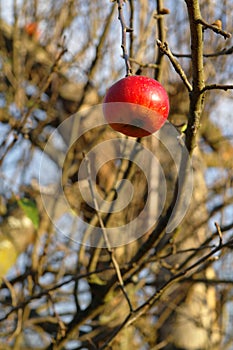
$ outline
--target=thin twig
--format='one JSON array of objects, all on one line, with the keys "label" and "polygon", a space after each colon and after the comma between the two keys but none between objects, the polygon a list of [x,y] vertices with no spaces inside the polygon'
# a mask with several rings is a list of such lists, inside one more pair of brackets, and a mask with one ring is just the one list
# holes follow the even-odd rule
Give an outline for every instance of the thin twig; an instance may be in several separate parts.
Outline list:
[{"label": "thin twig", "polygon": [[57,320],[57,324],[59,325],[59,331],[57,335],[58,337],[63,336],[65,336],[66,332],[66,327],[64,322],[61,318],[56,310],[54,300],[53,302],[52,294],[50,291],[48,294],[48,303],[50,306],[52,310],[54,318]]},{"label": "thin twig", "polygon": [[231,279],[227,279],[221,278],[223,279],[217,278],[211,278],[213,279],[203,278],[190,277],[185,279],[184,278],[183,282],[190,281],[193,283],[205,283],[207,285],[211,285],[220,286],[222,284],[228,284],[233,285],[233,280]]},{"label": "thin twig", "polygon": [[87,177],[90,188],[90,190],[92,197],[94,206],[99,222],[100,226],[102,230],[103,236],[106,246],[108,252],[112,263],[115,270],[120,287],[124,295],[129,307],[131,313],[133,310],[133,308],[130,300],[125,288],[121,273],[120,268],[117,261],[115,257],[113,248],[111,246],[105,226],[102,218],[100,213],[100,209],[97,201],[96,198],[93,186],[91,179],[91,171],[90,162],[86,155],[84,155],[85,163],[86,161],[87,173]]},{"label": "thin twig", "polygon": [[168,56],[168,57],[176,72],[177,72],[184,83],[189,92],[192,91],[192,86],[188,80],[188,79],[180,64],[175,58],[169,48],[167,43],[165,42],[163,43],[159,40],[157,40],[157,44],[161,52]]},{"label": "thin twig", "polygon": [[19,337],[21,333],[23,328],[23,309],[19,308],[21,309],[18,309],[17,314],[16,328],[15,329],[9,337],[8,340],[9,343],[13,341],[14,339],[15,341],[18,335]]},{"label": "thin twig", "polygon": [[219,245],[221,248],[222,245],[223,237],[221,229],[218,223],[216,222],[214,223],[217,230],[217,231],[219,238]]},{"label": "thin twig", "polygon": [[154,63],[144,63],[133,58],[134,57],[129,57],[129,61],[134,63],[140,66],[140,68],[151,68],[153,69],[158,68],[158,65]]},{"label": "thin twig", "polygon": [[227,91],[228,90],[233,89],[233,85],[216,84],[210,84],[212,85],[206,85],[201,91],[201,93],[203,93],[208,90],[213,90],[215,89]]},{"label": "thin twig", "polygon": [[121,46],[123,54],[123,57],[125,61],[126,71],[126,76],[132,75],[132,70],[127,51],[126,44],[126,33],[132,33],[133,31],[133,29],[127,26],[124,18],[123,11],[123,0],[117,0],[118,8],[118,18],[121,24],[122,32],[122,41]]},{"label": "thin twig", "polygon": [[7,288],[8,288],[9,291],[11,296],[12,304],[13,307],[16,307],[17,303],[17,294],[13,286],[8,280],[8,279],[3,276],[2,279],[2,280]]},{"label": "thin twig", "polygon": [[[3,142],[1,146],[0,147],[3,148],[6,146],[6,147],[4,151],[0,155],[0,166],[1,166],[4,160],[9,152],[14,146],[15,144],[18,140],[18,134],[14,131],[10,131],[5,140],[3,140]],[[7,146],[6,145],[11,136],[12,139]]]},{"label": "thin twig", "polygon": [[197,22],[195,23],[202,24],[204,30],[207,29],[207,28],[212,30],[213,31],[217,34],[222,35],[225,39],[230,38],[231,38],[232,34],[223,30],[217,26],[213,24],[210,24],[203,19],[201,18],[200,18],[195,21]]},{"label": "thin twig", "polygon": [[233,46],[229,47],[231,48],[225,48],[219,51],[214,53],[205,54],[202,56],[207,57],[215,57],[223,55],[228,55],[233,54]]},{"label": "thin twig", "polygon": [[[134,17],[135,11],[135,7],[134,0],[129,0],[130,14],[130,28],[133,28]],[[130,45],[129,52],[130,56],[133,56],[134,54],[134,36],[133,29],[130,33]]]},{"label": "thin twig", "polygon": [[[232,46],[228,48],[224,48],[221,50],[216,52],[208,53],[203,53],[203,57],[208,58],[221,56],[233,54],[233,46]],[[185,53],[178,53],[172,52],[173,56],[179,58],[191,58],[191,54]]]}]

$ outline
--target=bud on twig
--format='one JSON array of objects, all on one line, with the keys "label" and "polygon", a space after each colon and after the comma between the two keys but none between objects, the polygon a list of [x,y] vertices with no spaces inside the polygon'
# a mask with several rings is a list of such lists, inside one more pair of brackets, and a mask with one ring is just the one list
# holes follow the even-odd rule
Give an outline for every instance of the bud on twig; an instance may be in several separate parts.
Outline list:
[{"label": "bud on twig", "polygon": [[218,29],[222,29],[222,21],[218,19],[216,20],[212,23],[212,25],[217,27]]},{"label": "bud on twig", "polygon": [[164,15],[166,15],[170,13],[170,10],[167,8],[162,8],[159,12],[159,14]]}]

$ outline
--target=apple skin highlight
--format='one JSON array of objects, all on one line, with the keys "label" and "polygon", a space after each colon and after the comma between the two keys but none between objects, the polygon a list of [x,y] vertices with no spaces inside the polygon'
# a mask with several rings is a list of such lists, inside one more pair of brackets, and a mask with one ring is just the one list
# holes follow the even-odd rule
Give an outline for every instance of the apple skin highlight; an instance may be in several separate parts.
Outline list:
[{"label": "apple skin highlight", "polygon": [[107,122],[113,129],[122,133],[128,136],[137,137],[144,137],[152,134],[161,128],[167,119],[169,112],[169,101],[167,93],[163,86],[157,81],[151,78],[144,76],[129,76],[124,78],[123,78],[112,85],[106,94],[103,103],[103,110],[104,116]]}]

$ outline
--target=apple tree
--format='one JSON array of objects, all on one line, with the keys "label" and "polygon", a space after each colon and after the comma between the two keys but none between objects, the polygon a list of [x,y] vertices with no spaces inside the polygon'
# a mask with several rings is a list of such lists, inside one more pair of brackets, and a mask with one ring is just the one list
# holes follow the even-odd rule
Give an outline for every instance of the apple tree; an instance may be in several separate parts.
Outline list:
[{"label": "apple tree", "polygon": [[[0,349],[133,349],[198,350],[233,348],[233,339],[231,329],[233,280],[231,274],[233,234],[233,200],[232,85],[232,1],[173,0],[99,0],[13,1],[0,1],[0,292]],[[145,126],[143,118],[161,118],[161,112],[151,116],[153,98],[161,102],[159,94],[152,94],[150,85],[144,81],[159,81],[167,92],[170,108],[167,122],[156,132],[137,133]],[[136,85],[131,84],[129,93],[133,100],[122,100],[126,95],[122,87],[114,92],[114,99],[108,118],[104,118],[103,101],[111,86],[126,76],[141,82],[138,88],[150,97],[146,111],[137,108],[143,102]],[[130,136],[115,130],[108,123],[115,115],[130,131]],[[125,118],[125,104],[130,103],[129,119]],[[131,125],[131,115],[138,123]]]}]

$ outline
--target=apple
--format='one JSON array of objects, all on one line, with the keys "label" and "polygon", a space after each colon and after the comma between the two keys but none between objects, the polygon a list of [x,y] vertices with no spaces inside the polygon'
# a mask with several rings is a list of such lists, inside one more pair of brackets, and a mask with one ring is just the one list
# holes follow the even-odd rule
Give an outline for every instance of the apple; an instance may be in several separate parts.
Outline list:
[{"label": "apple", "polygon": [[26,33],[31,37],[34,37],[37,41],[40,37],[40,33],[41,34],[38,28],[38,24],[35,22],[29,22],[31,23],[27,23],[24,28]]},{"label": "apple", "polygon": [[132,75],[121,79],[111,86],[104,98],[103,103],[103,113],[107,122],[113,129],[122,133],[128,136],[137,137],[142,137],[150,135],[161,128],[167,119],[169,112],[169,101],[167,93],[163,86],[157,81],[151,78],[144,76],[136,76]]}]

